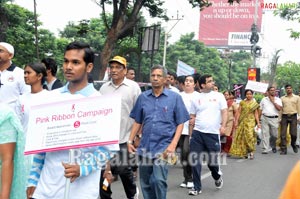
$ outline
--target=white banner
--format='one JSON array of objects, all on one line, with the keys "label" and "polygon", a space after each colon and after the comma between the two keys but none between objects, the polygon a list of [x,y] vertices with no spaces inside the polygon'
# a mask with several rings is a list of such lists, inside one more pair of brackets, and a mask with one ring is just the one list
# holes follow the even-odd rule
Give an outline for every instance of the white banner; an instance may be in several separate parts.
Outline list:
[{"label": "white banner", "polygon": [[104,145],[113,144],[118,144],[119,140],[120,121],[121,109],[121,96],[117,95],[102,95],[104,96],[85,97],[78,99],[67,100],[38,105],[31,107],[29,122],[28,127],[28,132],[26,138],[25,154],[33,154],[43,152],[47,152],[70,149]]},{"label": "white banner", "polygon": [[265,93],[267,91],[268,85],[267,83],[263,83],[254,81],[248,81],[246,86],[245,89],[250,89],[256,92]]},{"label": "white banner", "polygon": [[177,68],[177,73],[176,71],[177,76],[186,75],[190,75],[195,73],[195,69],[187,64],[179,60],[178,59]]}]

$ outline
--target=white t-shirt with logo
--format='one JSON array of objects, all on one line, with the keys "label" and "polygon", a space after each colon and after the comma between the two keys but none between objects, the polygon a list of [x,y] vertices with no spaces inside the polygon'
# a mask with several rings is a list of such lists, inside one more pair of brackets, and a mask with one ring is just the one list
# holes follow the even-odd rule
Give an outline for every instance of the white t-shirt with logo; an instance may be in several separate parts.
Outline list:
[{"label": "white t-shirt with logo", "polygon": [[30,93],[31,89],[30,86],[26,85],[24,79],[24,70],[18,67],[16,67],[12,70],[13,71],[9,70],[0,71],[1,84],[0,91],[0,97],[1,101],[9,105],[12,109],[16,111],[16,107],[17,101],[20,95],[27,93]]},{"label": "white t-shirt with logo", "polygon": [[227,103],[223,94],[218,92],[212,91],[208,92],[210,93],[199,93],[196,98],[192,100],[190,112],[192,114],[196,114],[195,126],[194,129],[203,133],[220,134],[219,130],[221,126],[222,119],[221,116],[221,112],[222,110],[227,108]]}]

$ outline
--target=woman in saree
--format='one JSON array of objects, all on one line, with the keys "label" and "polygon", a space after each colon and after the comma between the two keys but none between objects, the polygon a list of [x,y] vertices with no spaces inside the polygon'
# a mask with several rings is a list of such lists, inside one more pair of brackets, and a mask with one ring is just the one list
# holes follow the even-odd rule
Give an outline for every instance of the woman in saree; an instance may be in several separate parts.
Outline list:
[{"label": "woman in saree", "polygon": [[[225,132],[225,134],[221,136],[224,140],[225,141],[221,143],[222,153],[229,153],[230,147],[231,149],[233,131],[234,129],[234,120],[235,120],[238,108],[238,104],[236,103],[234,99],[234,95],[233,91],[229,91],[227,90],[223,92],[223,94],[227,102],[228,110],[228,117]],[[222,139],[221,140],[222,142]]]},{"label": "woman in saree", "polygon": [[254,157],[254,153],[257,140],[256,139],[256,135],[254,131],[254,128],[257,123],[257,125],[260,129],[261,127],[259,120],[258,113],[259,104],[253,99],[253,91],[249,89],[246,89],[245,92],[246,99],[241,101],[238,110],[236,117],[235,124],[235,128],[237,128],[235,134],[233,138],[233,142],[230,151],[230,155],[240,157],[248,157],[251,159],[255,158]]}]

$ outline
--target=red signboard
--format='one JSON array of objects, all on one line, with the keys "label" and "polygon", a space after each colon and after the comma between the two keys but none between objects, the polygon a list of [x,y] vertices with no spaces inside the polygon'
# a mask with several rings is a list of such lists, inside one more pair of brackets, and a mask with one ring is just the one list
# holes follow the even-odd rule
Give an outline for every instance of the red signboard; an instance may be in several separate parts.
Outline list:
[{"label": "red signboard", "polygon": [[260,68],[248,68],[248,80],[254,81],[258,81],[259,83],[260,79]]},{"label": "red signboard", "polygon": [[[204,42],[207,46],[224,47],[228,47],[228,39],[229,33],[233,32],[237,33],[239,32],[243,33],[247,32],[251,32],[251,25],[254,23],[255,7],[256,0],[251,0],[241,1],[239,4],[237,3],[230,5],[227,0],[214,0],[212,6],[209,7],[200,12],[199,40],[199,41]],[[259,33],[261,29],[262,9],[260,5],[263,3],[263,0],[258,0],[257,25],[258,31]],[[238,33],[235,37],[239,37]]]},{"label": "red signboard", "polygon": [[248,80],[255,81],[256,81],[256,68],[248,68]]}]

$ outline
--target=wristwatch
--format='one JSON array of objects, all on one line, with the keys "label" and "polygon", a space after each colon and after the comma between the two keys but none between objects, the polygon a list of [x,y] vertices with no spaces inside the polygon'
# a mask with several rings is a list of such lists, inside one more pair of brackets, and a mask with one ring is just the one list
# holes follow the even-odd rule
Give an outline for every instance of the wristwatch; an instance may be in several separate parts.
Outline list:
[{"label": "wristwatch", "polygon": [[132,146],[133,142],[134,141],[129,140],[128,142],[127,140],[127,144],[131,144]]}]

